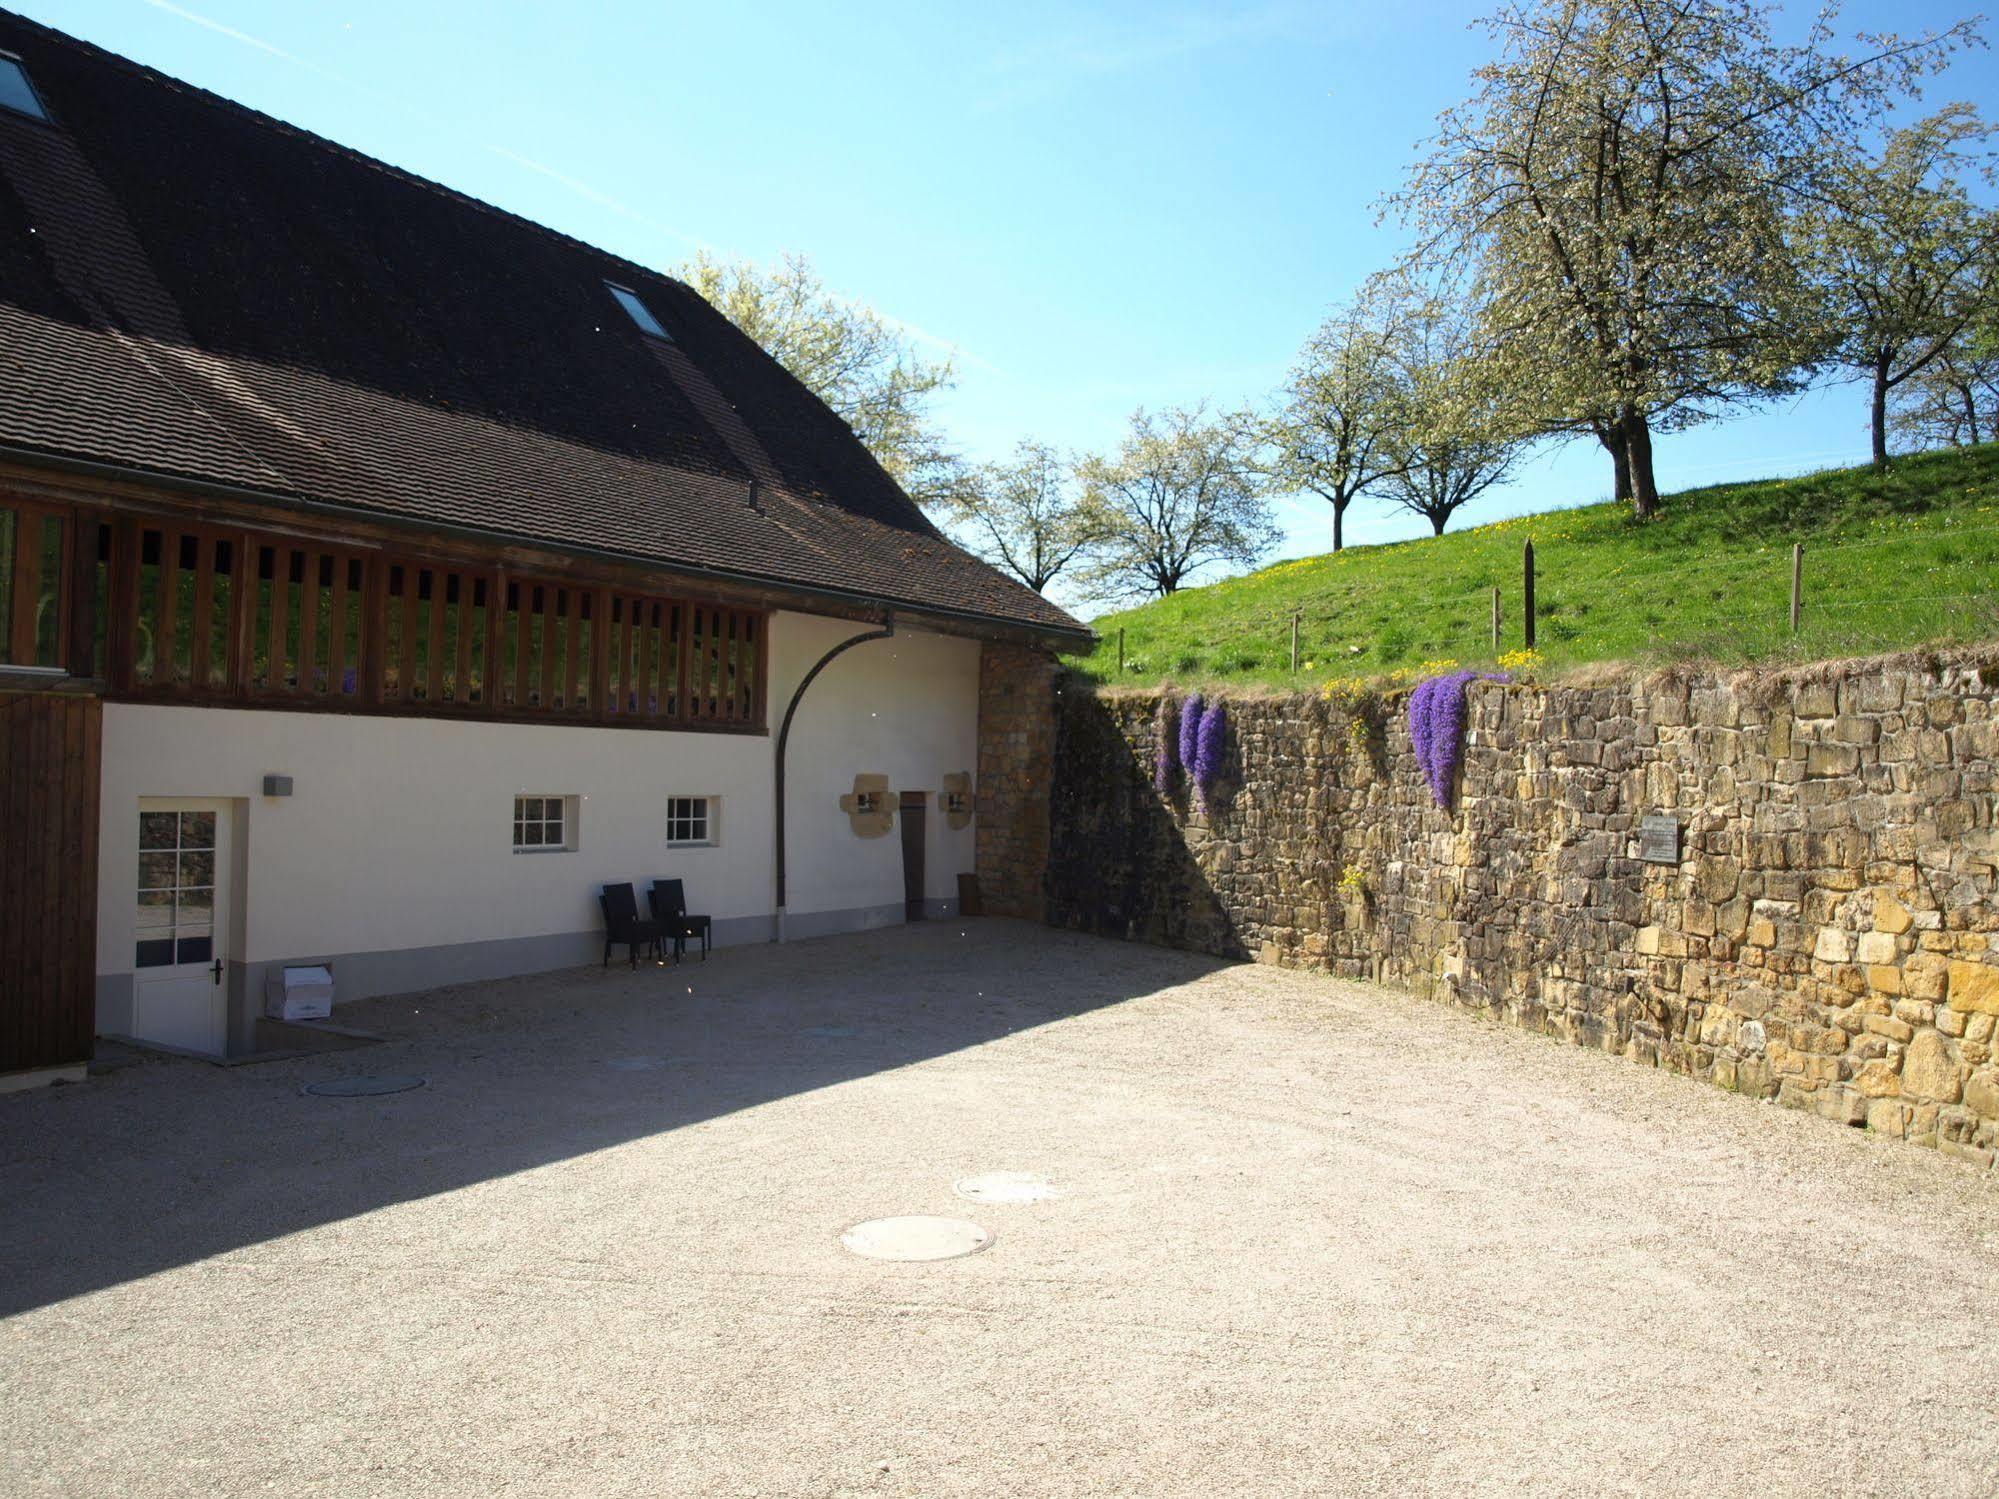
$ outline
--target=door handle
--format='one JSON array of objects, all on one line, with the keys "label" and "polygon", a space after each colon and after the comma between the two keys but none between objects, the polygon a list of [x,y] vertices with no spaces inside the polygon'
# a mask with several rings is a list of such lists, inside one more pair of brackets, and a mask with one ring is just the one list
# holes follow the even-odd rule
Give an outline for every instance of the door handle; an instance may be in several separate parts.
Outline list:
[{"label": "door handle", "polygon": [[221,985],[224,966],[223,961],[217,957],[212,966],[213,983],[217,986]]}]

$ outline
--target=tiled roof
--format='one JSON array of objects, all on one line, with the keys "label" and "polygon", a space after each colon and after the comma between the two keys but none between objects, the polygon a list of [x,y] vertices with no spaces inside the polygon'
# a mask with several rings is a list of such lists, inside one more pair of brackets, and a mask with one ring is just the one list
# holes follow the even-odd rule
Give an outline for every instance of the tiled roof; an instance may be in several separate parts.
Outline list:
[{"label": "tiled roof", "polygon": [[[829,409],[686,285],[345,149],[3,11],[0,48],[18,54],[52,115],[48,125],[0,109],[0,444],[556,546],[569,546],[1060,632],[1082,631],[1069,615],[944,539]],[[669,352],[645,338],[606,292],[606,278],[637,290],[674,339]]]}]

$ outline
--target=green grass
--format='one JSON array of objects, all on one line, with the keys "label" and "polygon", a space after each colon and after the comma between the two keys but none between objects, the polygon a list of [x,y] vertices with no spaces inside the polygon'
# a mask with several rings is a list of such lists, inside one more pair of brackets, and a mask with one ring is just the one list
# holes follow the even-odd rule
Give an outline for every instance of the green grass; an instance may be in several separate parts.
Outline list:
[{"label": "green grass", "polygon": [[[1454,534],[1294,560],[1094,620],[1100,647],[1070,664],[1101,681],[1301,687],[1335,678],[1422,674],[1446,661],[1475,666],[1492,662],[1491,589],[1502,591],[1502,652],[1521,646],[1522,543],[1535,543],[1537,645],[1542,664],[1794,661],[1999,638],[1999,444],[1900,458],[1885,476],[1864,468],[1685,491],[1667,498],[1657,519],[1639,524],[1624,506],[1604,504],[1505,520]],[[1790,557],[1793,542],[1804,543],[1804,624],[1796,636],[1788,628]],[[1300,614],[1299,672],[1290,672],[1290,619]],[[1125,672],[1118,674],[1118,630],[1124,630]]]}]

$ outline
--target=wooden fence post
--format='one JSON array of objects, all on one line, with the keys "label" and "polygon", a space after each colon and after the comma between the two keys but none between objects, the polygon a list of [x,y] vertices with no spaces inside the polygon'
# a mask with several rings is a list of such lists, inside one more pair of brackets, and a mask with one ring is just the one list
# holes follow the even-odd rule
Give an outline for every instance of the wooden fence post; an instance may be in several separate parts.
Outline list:
[{"label": "wooden fence post", "polygon": [[1491,591],[1491,635],[1493,652],[1497,655],[1501,646],[1502,615],[1501,610],[1501,590],[1495,585]]},{"label": "wooden fence post", "polygon": [[1534,649],[1536,642],[1535,599],[1535,574],[1533,543],[1529,540],[1524,543],[1523,554],[1523,627],[1525,648]]},{"label": "wooden fence post", "polygon": [[1299,613],[1294,610],[1290,624],[1290,670],[1294,676],[1299,670],[1299,641],[1300,619]]},{"label": "wooden fence post", "polygon": [[1789,617],[1791,633],[1798,634],[1801,625],[1803,548],[1801,543],[1794,543],[1791,568],[1790,612]]},{"label": "wooden fence post", "polygon": [[1118,646],[1118,673],[1121,678],[1125,672],[1126,657],[1125,652],[1125,627],[1120,627],[1117,634]]}]

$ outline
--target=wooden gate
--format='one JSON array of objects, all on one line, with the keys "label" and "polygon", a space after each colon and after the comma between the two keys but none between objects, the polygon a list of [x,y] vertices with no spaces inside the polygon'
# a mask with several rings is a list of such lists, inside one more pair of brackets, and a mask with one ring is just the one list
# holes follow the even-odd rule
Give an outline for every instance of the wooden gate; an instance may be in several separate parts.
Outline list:
[{"label": "wooden gate", "polygon": [[0,698],[0,1073],[86,1062],[92,1056],[94,1028],[101,703],[92,697],[44,693]]}]

